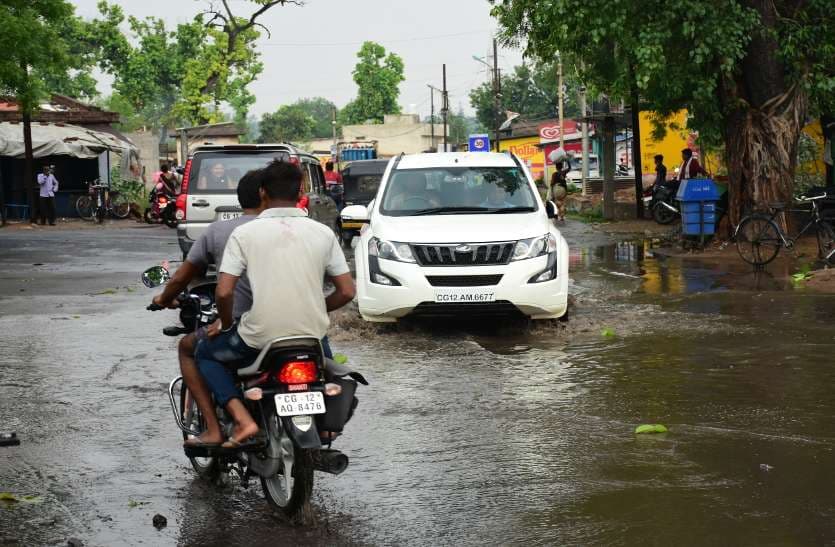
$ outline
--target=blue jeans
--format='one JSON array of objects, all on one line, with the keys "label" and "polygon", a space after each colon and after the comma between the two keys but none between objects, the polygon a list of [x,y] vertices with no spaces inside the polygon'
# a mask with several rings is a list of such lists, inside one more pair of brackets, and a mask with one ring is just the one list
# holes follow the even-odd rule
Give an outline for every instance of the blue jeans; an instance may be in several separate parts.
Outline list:
[{"label": "blue jeans", "polygon": [[[233,398],[241,399],[242,395],[237,387],[234,374],[231,369],[236,370],[251,365],[261,351],[247,345],[237,333],[237,323],[233,328],[220,334],[215,338],[202,340],[198,343],[195,354],[198,368],[215,398],[216,403],[223,407]],[[321,341],[325,357],[334,358],[326,335]]]}]

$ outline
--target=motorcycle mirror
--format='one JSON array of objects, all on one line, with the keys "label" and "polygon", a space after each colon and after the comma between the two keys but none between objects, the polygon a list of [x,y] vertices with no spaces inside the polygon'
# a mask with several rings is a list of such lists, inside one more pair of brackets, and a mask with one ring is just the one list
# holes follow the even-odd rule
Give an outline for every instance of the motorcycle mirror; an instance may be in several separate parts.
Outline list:
[{"label": "motorcycle mirror", "polygon": [[170,279],[170,274],[168,270],[162,266],[154,266],[142,273],[141,278],[144,285],[149,288],[153,288],[167,283]]}]

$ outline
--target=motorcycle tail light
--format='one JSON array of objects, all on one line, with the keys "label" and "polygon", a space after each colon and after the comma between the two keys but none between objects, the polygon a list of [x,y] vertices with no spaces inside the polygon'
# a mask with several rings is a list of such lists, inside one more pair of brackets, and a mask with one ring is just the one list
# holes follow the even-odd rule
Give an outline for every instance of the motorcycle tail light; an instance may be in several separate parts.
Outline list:
[{"label": "motorcycle tail light", "polygon": [[167,198],[161,196],[158,200],[160,208],[164,208],[167,204],[168,201]]},{"label": "motorcycle tail light", "polygon": [[277,375],[277,380],[283,384],[304,384],[316,382],[318,378],[318,368],[315,361],[309,360],[304,361],[291,361],[283,364]]}]

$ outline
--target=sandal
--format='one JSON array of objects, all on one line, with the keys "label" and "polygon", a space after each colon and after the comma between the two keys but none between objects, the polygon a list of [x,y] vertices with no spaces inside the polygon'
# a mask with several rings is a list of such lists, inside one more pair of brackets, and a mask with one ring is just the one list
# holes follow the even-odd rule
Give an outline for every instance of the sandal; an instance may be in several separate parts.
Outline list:
[{"label": "sandal", "polygon": [[217,442],[208,442],[204,441],[198,437],[192,437],[185,441],[182,445],[186,448],[215,448],[221,446],[221,443]]}]

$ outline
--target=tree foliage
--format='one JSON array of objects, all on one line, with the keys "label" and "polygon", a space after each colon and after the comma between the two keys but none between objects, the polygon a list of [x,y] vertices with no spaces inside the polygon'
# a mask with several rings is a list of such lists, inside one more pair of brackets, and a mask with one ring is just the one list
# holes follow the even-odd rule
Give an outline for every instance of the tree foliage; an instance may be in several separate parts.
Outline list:
[{"label": "tree foliage", "polygon": [[[332,124],[334,111],[337,111],[336,106],[330,101],[321,97],[314,97],[312,98],[302,98],[293,104],[297,106],[313,119],[315,123],[312,133],[312,137],[317,138],[327,138],[332,136]],[[339,123],[337,123],[337,131],[339,128]]]},{"label": "tree foliage", "polygon": [[283,105],[274,113],[263,114],[259,127],[258,143],[287,142],[303,142],[313,137],[316,126],[316,120],[302,107],[298,103],[291,105]]},{"label": "tree foliage", "polygon": [[581,68],[581,78],[588,86],[613,96],[627,98],[636,91],[644,108],[666,114],[686,108],[691,116],[690,127],[699,130],[702,140],[725,141],[732,193],[731,216],[736,219],[745,202],[783,201],[790,198],[799,134],[808,112],[831,111],[835,100],[835,13],[829,0],[702,0],[623,2],[603,0],[560,0],[544,3],[534,0],[493,0],[493,11],[503,30],[503,41],[511,46],[525,43],[528,54],[540,58],[552,58],[557,51],[570,54]]},{"label": "tree foliage", "polygon": [[50,90],[46,75],[58,79],[61,75],[66,76],[75,63],[61,30],[73,16],[73,6],[63,0],[5,0],[0,12],[0,52],[0,93],[12,95],[17,99],[23,111],[31,115],[40,101],[45,98]]},{"label": "tree foliage", "polygon": [[399,91],[399,85],[404,79],[404,65],[402,59],[397,55],[393,53],[386,54],[385,48],[381,45],[367,40],[362,46],[357,55],[359,60],[353,72],[353,78],[358,87],[358,93],[356,98],[343,108],[341,118],[344,123],[351,124],[363,123],[369,120],[381,123],[385,114],[400,114],[400,107],[398,103]]},{"label": "tree foliage", "polygon": [[[533,64],[525,64],[514,67],[512,74],[501,74],[501,100],[498,118],[502,123],[506,118],[505,111],[517,112],[527,119],[554,118],[558,117],[558,84],[557,67],[555,62],[537,62]],[[493,84],[492,79],[469,91],[470,103],[476,112],[476,117],[481,125],[490,129],[494,128],[497,117],[495,105]],[[571,65],[567,63],[564,67],[564,85],[566,92],[564,98],[564,116],[570,118],[579,114],[576,98],[579,82]]]}]

